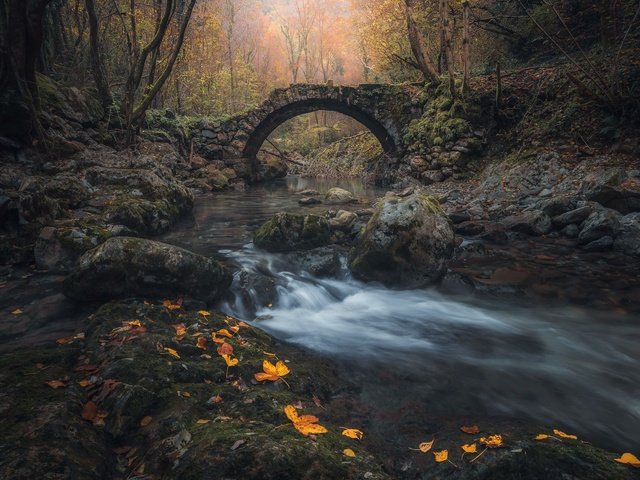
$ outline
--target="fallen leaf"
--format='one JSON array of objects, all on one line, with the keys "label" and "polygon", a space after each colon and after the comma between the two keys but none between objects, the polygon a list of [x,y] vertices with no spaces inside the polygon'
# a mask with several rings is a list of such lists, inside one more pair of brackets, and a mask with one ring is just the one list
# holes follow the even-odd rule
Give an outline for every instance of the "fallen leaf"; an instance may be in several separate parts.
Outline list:
[{"label": "fallen leaf", "polygon": [[97,406],[94,402],[90,401],[89,400],[83,407],[81,415],[83,419],[93,422],[96,418],[98,412],[97,407]]},{"label": "fallen leaf", "polygon": [[559,430],[555,429],[554,428],[553,433],[557,436],[566,439],[577,440],[577,436],[568,434]]},{"label": "fallen leaf", "polygon": [[228,367],[230,367],[238,365],[239,361],[237,358],[235,359],[230,356],[231,355],[224,354],[220,356],[225,360],[225,361]]},{"label": "fallen leaf", "polygon": [[199,337],[196,343],[196,346],[201,349],[205,350],[207,349],[206,344],[206,337]]},{"label": "fallen leaf", "polygon": [[18,308],[11,312],[12,314],[17,316],[18,315],[22,315],[20,314],[24,313],[22,309],[20,308]]},{"label": "fallen leaf", "polygon": [[131,327],[142,327],[142,322],[141,324],[140,320],[135,320],[126,322],[125,323]]},{"label": "fallen leaf", "polygon": [[439,463],[444,462],[448,460],[448,450],[444,450],[440,451],[434,451],[433,454],[436,462]]},{"label": "fallen leaf", "polygon": [[225,343],[225,340],[221,338],[218,338],[216,333],[214,332],[211,333],[211,338],[214,343],[220,344]]},{"label": "fallen leaf", "polygon": [[614,459],[616,462],[629,465],[635,468],[640,468],[640,459],[639,459],[634,455],[630,453],[624,453],[618,458]]},{"label": "fallen leaf", "polygon": [[213,402],[216,404],[222,403],[223,401],[223,399],[220,394],[218,394],[213,398]]},{"label": "fallen leaf", "polygon": [[283,361],[278,361],[275,366],[267,360],[263,360],[263,372],[257,373],[253,375],[257,381],[270,381],[274,382],[281,379],[285,376],[290,373],[289,369]]},{"label": "fallen leaf", "polygon": [[272,353],[264,351],[262,353],[266,356],[272,357],[276,357],[277,359],[277,355],[274,353]]},{"label": "fallen leaf", "polygon": [[54,389],[63,388],[67,387],[65,383],[58,380],[51,380],[44,383]]},{"label": "fallen leaf", "polygon": [[483,437],[479,439],[480,443],[490,448],[495,448],[502,447],[503,445],[503,440],[501,435],[492,435],[487,438]]},{"label": "fallen leaf", "polygon": [[78,384],[83,388],[85,388],[90,385],[90,381],[85,379],[78,381]]},{"label": "fallen leaf", "polygon": [[204,425],[210,423],[211,420],[207,419],[200,419],[195,423],[198,425]]},{"label": "fallen leaf", "polygon": [[175,304],[170,300],[166,299],[162,301],[162,305],[168,309],[173,311],[181,308],[181,305],[177,304]]},{"label": "fallen leaf", "polygon": [[72,336],[68,336],[57,339],[56,342],[59,345],[65,345],[70,343],[74,341],[75,340],[75,336],[73,334]]},{"label": "fallen leaf", "polygon": [[245,443],[246,443],[246,440],[240,439],[242,440],[238,440],[235,442],[234,443],[231,448],[232,451],[237,449]]},{"label": "fallen leaf", "polygon": [[212,314],[208,311],[204,310],[199,310],[201,311],[196,312],[200,315],[204,317],[207,317],[211,315]]},{"label": "fallen leaf", "polygon": [[218,336],[219,335],[224,336],[228,338],[232,338],[234,336],[226,329],[221,329],[216,332]]},{"label": "fallen leaf", "polygon": [[423,453],[426,453],[430,451],[435,441],[435,439],[432,440],[428,442],[424,442],[420,443],[417,449],[411,448],[410,449],[410,450],[419,451]]},{"label": "fallen leaf", "polygon": [[236,326],[232,326],[229,329],[233,334],[237,334],[239,332],[240,328],[241,327]]},{"label": "fallen leaf", "polygon": [[347,456],[348,457],[356,457],[356,456],[355,452],[351,449],[348,448],[343,450],[343,455]]},{"label": "fallen leaf", "polygon": [[141,427],[145,427],[149,425],[152,421],[152,417],[150,416],[146,416],[141,419],[140,424]]},{"label": "fallen leaf", "polygon": [[461,446],[462,450],[466,453],[477,453],[477,444],[475,443],[473,444],[466,444]]},{"label": "fallen leaf", "polygon": [[164,350],[166,352],[171,356],[174,358],[179,360],[181,358],[177,351],[171,348],[165,347]]},{"label": "fallen leaf", "polygon": [[311,434],[322,434],[327,433],[327,429],[323,426],[318,424],[319,419],[312,415],[307,415],[299,416],[296,409],[293,405],[288,405],[284,407],[284,412],[287,417],[293,424],[294,428],[304,435],[307,436]]},{"label": "fallen leaf", "polygon": [[324,408],[320,399],[317,395],[314,394],[312,398],[313,401],[316,406],[319,407]]},{"label": "fallen leaf", "polygon": [[479,427],[476,425],[472,425],[474,426],[464,426],[460,427],[460,430],[465,433],[468,434],[474,435],[479,433],[480,431]]},{"label": "fallen leaf", "polygon": [[217,352],[220,356],[225,355],[233,355],[234,350],[231,344],[224,342],[217,348]]},{"label": "fallen leaf", "polygon": [[186,334],[186,327],[184,323],[180,323],[182,324],[172,325],[175,330],[175,337],[179,342],[183,339]]},{"label": "fallen leaf", "polygon": [[189,392],[177,390],[177,394],[179,397],[190,398],[191,396],[191,394]]},{"label": "fallen leaf", "polygon": [[363,432],[357,429],[345,429],[342,431],[342,435],[353,439],[361,440],[363,437]]},{"label": "fallen leaf", "polygon": [[540,440],[545,440],[549,438],[549,435],[545,434],[538,434],[535,438],[535,440],[542,441]]}]

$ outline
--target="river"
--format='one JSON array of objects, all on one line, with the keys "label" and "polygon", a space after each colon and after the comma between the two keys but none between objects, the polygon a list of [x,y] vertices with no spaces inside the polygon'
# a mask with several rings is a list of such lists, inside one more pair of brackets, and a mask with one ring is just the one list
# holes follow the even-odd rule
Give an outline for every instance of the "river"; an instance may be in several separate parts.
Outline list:
[{"label": "river", "polygon": [[[265,186],[251,187],[245,192],[226,192],[198,199],[193,217],[163,239],[205,255],[224,255],[250,273],[269,276],[277,283],[277,299],[269,307],[253,292],[243,292],[254,299],[253,309],[238,301],[228,301],[219,308],[253,323],[276,337],[334,360],[345,378],[358,385],[361,409],[379,422],[378,429],[389,432],[403,449],[421,427],[453,416],[486,423],[499,423],[499,419],[520,419],[563,429],[605,448],[634,451],[640,443],[640,323],[638,318],[568,305],[551,306],[476,295],[450,295],[436,289],[401,291],[355,281],[345,268],[334,278],[319,279],[290,267],[285,257],[256,250],[250,242],[255,229],[275,212],[323,212],[327,206],[299,207],[295,191],[308,188],[324,191],[337,183],[294,177]],[[385,191],[364,187],[360,182],[337,182],[357,195],[363,203],[370,203]]]}]

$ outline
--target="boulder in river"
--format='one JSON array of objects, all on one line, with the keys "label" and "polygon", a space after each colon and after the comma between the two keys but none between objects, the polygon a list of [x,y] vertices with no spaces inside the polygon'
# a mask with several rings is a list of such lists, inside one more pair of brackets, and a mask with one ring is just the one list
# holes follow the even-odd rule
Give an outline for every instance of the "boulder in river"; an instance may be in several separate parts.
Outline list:
[{"label": "boulder in river", "polygon": [[329,225],[331,230],[347,232],[351,230],[358,219],[358,215],[355,213],[343,210],[339,210],[333,218],[329,219]]},{"label": "boulder in river", "polygon": [[352,251],[350,257],[350,267],[355,276],[363,280],[378,281],[390,286],[408,288],[419,288],[438,281],[445,273],[448,261],[454,252],[455,237],[451,222],[441,208],[437,199],[428,195],[421,190],[405,198],[390,194],[380,202],[368,224],[359,242]]},{"label": "boulder in river", "polygon": [[224,266],[214,259],[199,255],[178,247],[158,242],[132,237],[116,237],[108,240],[94,249],[84,254],[79,260],[77,266],[64,281],[64,292],[68,297],[80,301],[110,300],[114,298],[139,296],[144,297],[175,297],[181,293],[203,301],[212,301],[219,297],[230,285],[233,278]]},{"label": "boulder in river", "polygon": [[273,252],[285,252],[297,250],[311,249],[329,244],[330,230],[326,218],[315,215],[300,215],[285,213],[278,213],[258,229],[254,237],[254,244],[259,248]]},{"label": "boulder in river", "polygon": [[501,222],[507,230],[524,233],[529,235],[538,236],[544,235],[550,232],[552,227],[551,217],[542,211],[538,210],[528,210],[516,215],[514,215],[504,218]]},{"label": "boulder in river", "polygon": [[325,194],[325,203],[332,205],[343,205],[353,203],[357,203],[357,199],[349,191],[339,188],[332,188]]}]

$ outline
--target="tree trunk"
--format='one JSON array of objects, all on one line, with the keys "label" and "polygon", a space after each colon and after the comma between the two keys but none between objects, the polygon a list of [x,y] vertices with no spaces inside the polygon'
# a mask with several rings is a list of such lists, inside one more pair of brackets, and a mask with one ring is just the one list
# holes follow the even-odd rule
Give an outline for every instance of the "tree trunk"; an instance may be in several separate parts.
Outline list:
[{"label": "tree trunk", "polygon": [[113,101],[102,60],[98,21],[96,13],[94,0],[85,0],[86,8],[89,20],[90,48],[90,54],[93,76],[101,103],[105,111],[112,105]]},{"label": "tree trunk", "polygon": [[428,57],[428,52],[425,40],[416,22],[414,13],[415,13],[414,7],[418,3],[417,0],[405,0],[405,8],[410,45],[417,64],[426,81],[435,82],[439,82],[437,70]]},{"label": "tree trunk", "polygon": [[444,47],[446,58],[447,68],[449,83],[449,89],[452,97],[456,96],[455,86],[454,67],[451,33],[450,28],[448,10],[449,7],[448,0],[440,0],[441,28],[442,34],[441,38],[443,38],[445,43]]},{"label": "tree trunk", "polygon": [[463,0],[462,4],[463,10],[463,92],[466,96],[470,89],[469,85],[470,73],[470,24],[469,20],[470,12],[470,7],[469,0]]}]

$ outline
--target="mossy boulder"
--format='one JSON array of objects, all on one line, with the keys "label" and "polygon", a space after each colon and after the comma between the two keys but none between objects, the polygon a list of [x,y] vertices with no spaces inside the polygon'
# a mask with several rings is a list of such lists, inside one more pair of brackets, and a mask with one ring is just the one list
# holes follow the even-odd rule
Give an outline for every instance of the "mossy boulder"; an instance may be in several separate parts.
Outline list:
[{"label": "mossy boulder", "polygon": [[352,193],[346,190],[337,187],[335,188],[331,188],[325,195],[325,203],[331,205],[344,205],[352,203],[357,203],[357,199],[353,195]]},{"label": "mossy boulder", "polygon": [[135,296],[155,298],[184,294],[194,298],[206,301],[213,301],[221,296],[231,284],[231,275],[226,268],[217,261],[168,244],[132,237],[116,237],[108,240],[96,248],[84,254],[79,260],[77,266],[64,281],[64,292],[68,297],[80,301],[93,301]]},{"label": "mossy boulder", "polygon": [[254,244],[259,248],[273,252],[287,252],[295,250],[305,250],[327,245],[330,240],[330,229],[326,218],[315,215],[300,215],[285,213],[278,213],[258,229],[254,237]]},{"label": "mossy boulder", "polygon": [[283,160],[278,158],[273,158],[271,157],[266,160],[259,163],[259,180],[263,181],[267,181],[274,180],[279,178],[283,178],[287,175],[288,171],[288,167],[287,163]]},{"label": "mossy boulder", "polygon": [[384,198],[378,205],[374,214],[367,225],[359,241],[350,254],[350,268],[355,276],[365,281],[377,281],[390,286],[406,288],[420,288],[438,281],[444,274],[455,247],[452,224],[441,208],[437,199],[421,191],[403,198],[392,194]]},{"label": "mossy boulder", "polygon": [[123,225],[139,235],[150,236],[158,235],[164,233],[181,217],[184,212],[167,200],[161,200],[151,201],[144,198],[139,198],[126,196],[117,199],[108,209],[106,213],[106,220],[111,223]]}]

